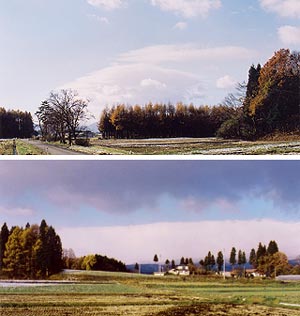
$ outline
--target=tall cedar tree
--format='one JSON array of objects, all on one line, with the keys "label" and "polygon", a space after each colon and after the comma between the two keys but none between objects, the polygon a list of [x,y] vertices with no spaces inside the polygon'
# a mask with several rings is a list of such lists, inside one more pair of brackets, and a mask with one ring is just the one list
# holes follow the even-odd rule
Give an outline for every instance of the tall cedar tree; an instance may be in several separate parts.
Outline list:
[{"label": "tall cedar tree", "polygon": [[249,262],[255,269],[257,265],[257,259],[256,252],[254,248],[252,248],[250,252],[249,258]]},{"label": "tall cedar tree", "polygon": [[222,269],[224,262],[223,252],[221,251],[218,252],[216,263],[217,262],[218,271],[219,273]]},{"label": "tall cedar tree", "polygon": [[5,249],[5,246],[8,240],[9,236],[9,230],[6,223],[4,223],[1,229],[0,236],[0,272],[1,272],[3,265],[3,261]]},{"label": "tall cedar tree", "polygon": [[229,261],[232,266],[233,267],[236,263],[237,262],[236,259],[236,251],[235,247],[233,247],[230,254],[230,259]]},{"label": "tall cedar tree", "polygon": [[277,241],[271,240],[273,241],[270,241],[267,249],[267,253],[271,255],[272,255],[278,252],[279,250],[278,246],[276,242]]}]

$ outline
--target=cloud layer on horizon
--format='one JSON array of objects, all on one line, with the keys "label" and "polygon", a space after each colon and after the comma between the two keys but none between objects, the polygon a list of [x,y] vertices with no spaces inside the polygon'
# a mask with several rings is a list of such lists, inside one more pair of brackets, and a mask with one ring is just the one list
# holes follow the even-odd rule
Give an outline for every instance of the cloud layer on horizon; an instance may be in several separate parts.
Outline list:
[{"label": "cloud layer on horizon", "polygon": [[151,263],[155,254],[161,255],[161,262],[165,262],[166,259],[173,260],[179,260],[182,256],[197,259],[202,259],[210,251],[216,255],[218,251],[225,249],[226,259],[228,262],[231,246],[245,251],[248,258],[251,248],[257,249],[259,242],[268,245],[270,240],[276,240],[280,250],[284,252],[291,258],[296,258],[299,254],[299,245],[297,237],[300,229],[300,222],[281,222],[268,219],[263,220],[237,221],[216,221],[165,223],[159,223],[144,225],[118,226],[108,227],[79,227],[75,228],[65,227],[60,228],[58,232],[62,238],[63,243],[65,248],[72,248],[78,256],[94,253],[98,253],[124,261],[128,264],[139,262]]}]

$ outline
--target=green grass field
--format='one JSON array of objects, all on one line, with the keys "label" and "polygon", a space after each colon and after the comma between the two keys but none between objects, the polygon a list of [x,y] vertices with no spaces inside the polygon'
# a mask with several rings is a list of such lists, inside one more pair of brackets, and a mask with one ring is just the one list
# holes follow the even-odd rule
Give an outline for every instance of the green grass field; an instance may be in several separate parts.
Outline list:
[{"label": "green grass field", "polygon": [[[18,155],[44,155],[43,151],[37,148],[36,147],[24,142],[21,140],[17,140],[16,142],[16,146]],[[13,140],[1,140],[0,143],[0,155],[13,155]]]},{"label": "green grass field", "polygon": [[41,315],[55,315],[59,316],[68,315],[148,315],[154,316],[237,315],[262,315],[287,316],[300,315],[300,308],[284,306],[280,303],[295,304],[300,303],[300,283],[282,283],[274,281],[258,280],[240,281],[236,280],[206,279],[199,277],[186,277],[185,279],[176,277],[163,277],[145,276],[130,274],[93,272],[61,274],[60,279],[66,279],[75,283],[65,284],[52,284],[47,286],[7,287],[0,287],[0,315],[14,315],[18,316]]}]

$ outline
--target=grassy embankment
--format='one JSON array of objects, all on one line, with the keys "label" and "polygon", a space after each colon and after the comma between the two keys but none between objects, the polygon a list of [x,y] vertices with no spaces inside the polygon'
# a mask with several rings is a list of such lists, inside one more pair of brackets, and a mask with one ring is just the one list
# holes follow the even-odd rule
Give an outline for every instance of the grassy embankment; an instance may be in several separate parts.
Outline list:
[{"label": "grassy embankment", "polygon": [[[45,153],[41,150],[37,148],[36,147],[24,142],[21,140],[17,140],[16,142],[16,146],[18,155],[44,155]],[[0,155],[13,155],[13,140],[2,140],[4,141],[0,141]]]},{"label": "grassy embankment", "polygon": [[279,303],[296,304],[300,302],[300,283],[281,283],[273,281],[259,280],[240,281],[236,280],[206,279],[198,277],[188,277],[184,278],[143,276],[130,274],[94,272],[82,272],[59,276],[62,278],[75,281],[73,284],[54,284],[49,286],[27,287],[0,287],[0,315],[19,316],[44,315],[62,316],[67,315],[110,315],[169,316],[224,315],[258,315],[289,316],[300,315],[300,308],[284,307]]}]

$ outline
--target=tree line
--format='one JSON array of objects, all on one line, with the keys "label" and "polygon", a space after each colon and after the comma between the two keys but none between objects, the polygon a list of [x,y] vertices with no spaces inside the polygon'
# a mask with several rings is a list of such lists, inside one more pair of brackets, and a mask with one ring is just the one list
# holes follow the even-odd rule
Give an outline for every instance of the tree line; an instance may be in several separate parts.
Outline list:
[{"label": "tree line", "polygon": [[54,228],[52,226],[48,226],[45,220],[42,220],[41,225],[30,225],[28,222],[25,227],[13,226],[9,230],[6,223],[3,224],[0,234],[0,274],[9,278],[32,279],[49,277],[51,275],[60,272],[62,268],[62,246],[60,238],[56,233]]},{"label": "tree line", "polygon": [[229,94],[219,106],[197,106],[180,103],[175,105],[159,103],[155,104],[149,103],[145,105],[126,106],[122,104],[104,109],[100,117],[98,128],[105,138],[120,138],[183,137],[203,137],[216,136],[225,138],[256,139],[275,132],[286,133],[300,130],[300,114],[299,110],[300,98],[300,52],[291,52],[287,49],[280,49],[270,58],[262,68],[260,64],[256,66],[252,65],[249,70],[247,83],[238,84],[236,92]]},{"label": "tree line", "polygon": [[179,103],[174,106],[173,104],[158,104],[147,103],[144,107],[139,105],[132,106],[118,105],[109,109],[107,108],[103,110],[98,127],[104,138],[152,138],[193,137],[207,137],[214,136],[216,132],[225,121],[236,115],[236,108],[222,105],[212,107],[206,106],[197,107],[192,104],[186,105]]},{"label": "tree line", "polygon": [[34,129],[32,117],[29,112],[24,112],[17,110],[7,110],[0,106],[0,138],[30,138],[34,133]]},{"label": "tree line", "polygon": [[122,262],[113,258],[108,258],[107,256],[103,256],[98,254],[94,254],[78,257],[77,257],[72,249],[63,249],[63,265],[65,269],[86,270],[91,270],[95,271],[100,270],[100,271],[121,272],[128,272],[125,263]]},{"label": "tree line", "polygon": [[[237,249],[233,246],[228,257],[228,261],[230,264],[232,273],[241,277],[247,275],[245,267],[247,263],[249,265],[259,273],[268,277],[274,277],[280,274],[299,274],[300,269],[300,265],[293,267],[290,265],[287,257],[283,252],[279,251],[277,241],[271,240],[267,246],[260,242],[256,250],[252,248],[247,259],[245,251]],[[194,264],[192,258],[185,258],[183,256],[180,260],[180,265],[188,265],[190,273],[199,274],[221,273],[223,270],[225,260],[223,251],[219,251],[216,257],[210,250],[207,255],[196,264]],[[165,267],[167,271],[176,267],[175,260],[171,260],[171,266],[168,258],[165,262]],[[158,256],[155,254],[153,261],[158,263]]]}]

